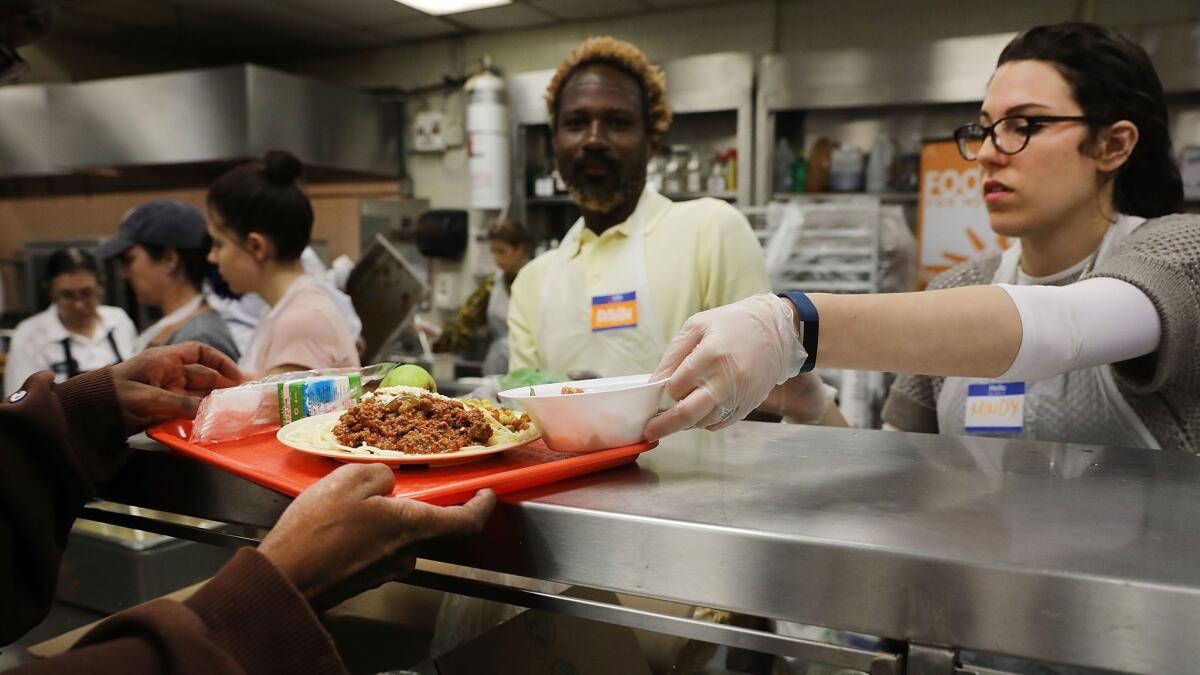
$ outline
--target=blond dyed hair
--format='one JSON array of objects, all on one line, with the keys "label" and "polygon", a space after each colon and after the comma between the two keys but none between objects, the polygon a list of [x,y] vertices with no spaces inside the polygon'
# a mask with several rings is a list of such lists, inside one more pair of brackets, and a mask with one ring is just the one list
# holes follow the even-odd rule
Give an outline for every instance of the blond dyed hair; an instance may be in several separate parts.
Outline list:
[{"label": "blond dyed hair", "polygon": [[666,81],[661,69],[649,63],[644,53],[633,44],[608,36],[589,38],[574,49],[559,65],[547,89],[545,98],[549,123],[552,132],[556,132],[558,111],[562,87],[573,73],[585,66],[598,63],[612,66],[632,76],[638,83],[643,95],[643,109],[647,132],[652,145],[656,147],[671,126],[672,114],[667,102]]}]

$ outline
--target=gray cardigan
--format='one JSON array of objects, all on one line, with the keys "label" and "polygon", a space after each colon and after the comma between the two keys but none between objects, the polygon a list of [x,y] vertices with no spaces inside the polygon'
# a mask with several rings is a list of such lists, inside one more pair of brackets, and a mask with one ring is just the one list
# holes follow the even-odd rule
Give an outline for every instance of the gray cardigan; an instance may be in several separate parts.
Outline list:
[{"label": "gray cardigan", "polygon": [[[1200,215],[1177,214],[1147,221],[1116,248],[1088,277],[1113,277],[1140,288],[1156,306],[1162,323],[1162,336],[1158,349],[1149,355],[1112,365],[1118,388],[1138,416],[1165,449],[1200,452],[1200,360],[1192,355],[1200,345]],[[902,374],[894,382],[883,410],[884,421],[904,431],[938,433],[936,402],[943,378]],[[930,289],[989,284],[999,263],[999,255],[960,264],[933,280]],[[1054,285],[1064,285],[1079,279],[1067,277]]]}]

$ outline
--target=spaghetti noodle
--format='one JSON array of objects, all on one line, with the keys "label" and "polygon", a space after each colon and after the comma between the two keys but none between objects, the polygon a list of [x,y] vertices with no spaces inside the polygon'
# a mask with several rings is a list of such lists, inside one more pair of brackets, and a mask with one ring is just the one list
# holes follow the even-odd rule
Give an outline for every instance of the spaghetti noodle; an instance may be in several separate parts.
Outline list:
[{"label": "spaghetti noodle", "polygon": [[453,453],[534,440],[540,434],[527,415],[480,400],[454,399],[413,387],[387,387],[364,395],[360,402],[347,411],[303,419],[286,426],[280,432],[279,439],[288,445],[312,450],[384,457],[410,457],[416,455]]}]

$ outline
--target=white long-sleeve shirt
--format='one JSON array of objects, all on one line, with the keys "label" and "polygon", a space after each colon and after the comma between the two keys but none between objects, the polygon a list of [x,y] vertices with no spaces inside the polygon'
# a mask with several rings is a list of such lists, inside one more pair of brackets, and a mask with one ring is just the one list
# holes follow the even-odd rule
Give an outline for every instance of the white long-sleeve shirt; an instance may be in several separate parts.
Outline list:
[{"label": "white long-sleeve shirt", "polygon": [[17,391],[30,375],[43,370],[54,371],[56,383],[68,379],[67,351],[64,340],[69,344],[70,356],[75,361],[78,372],[85,372],[112,364],[136,354],[136,327],[122,308],[99,305],[100,320],[91,338],[69,332],[59,319],[57,308],[53,306],[23,321],[18,325],[10,342],[4,373],[4,390],[6,394]]}]

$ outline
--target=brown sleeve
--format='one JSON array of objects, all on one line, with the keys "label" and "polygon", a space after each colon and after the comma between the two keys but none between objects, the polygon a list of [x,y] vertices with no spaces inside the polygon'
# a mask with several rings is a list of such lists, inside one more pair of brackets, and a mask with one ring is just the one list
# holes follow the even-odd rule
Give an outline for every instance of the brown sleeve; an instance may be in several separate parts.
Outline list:
[{"label": "brown sleeve", "polygon": [[932,377],[920,375],[898,375],[890,390],[882,411],[882,418],[884,422],[893,426],[902,431],[929,433],[938,433],[936,398]]},{"label": "brown sleeve", "polygon": [[43,618],[52,600],[67,534],[82,504],[94,494],[94,485],[110,477],[128,456],[122,419],[108,368],[71,379],[56,388],[51,373],[42,372],[29,377],[21,389],[0,401],[0,607],[0,645],[16,639]]},{"label": "brown sleeve", "polygon": [[93,673],[206,675],[212,673],[284,675],[289,673],[340,674],[346,671],[329,637],[304,599],[268,559],[248,547],[239,551],[220,573],[183,603],[162,599],[145,603],[109,618],[84,636],[68,653],[12,672],[21,675],[88,672]]},{"label": "brown sleeve", "polygon": [[455,318],[444,329],[442,334],[431,348],[436,352],[461,351],[486,323],[488,307],[494,284],[494,276],[488,276],[477,287],[460,307]]}]

